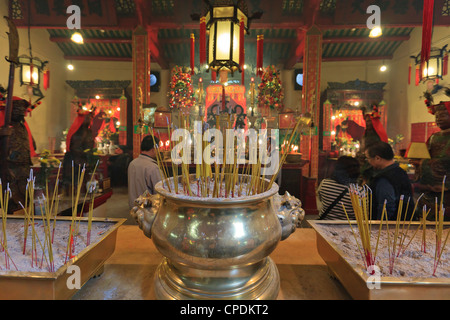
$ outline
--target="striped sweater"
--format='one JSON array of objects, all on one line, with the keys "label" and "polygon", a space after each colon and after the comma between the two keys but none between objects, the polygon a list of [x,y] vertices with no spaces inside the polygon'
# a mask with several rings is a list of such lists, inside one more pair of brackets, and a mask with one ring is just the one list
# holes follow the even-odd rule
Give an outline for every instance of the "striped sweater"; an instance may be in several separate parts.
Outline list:
[{"label": "striped sweater", "polygon": [[[322,217],[323,214],[327,209],[334,201],[348,186],[343,185],[331,179],[323,179],[320,184],[317,190],[317,199],[319,203],[319,217]],[[354,220],[355,218],[354,211],[352,206],[349,191],[344,196],[328,213],[324,219],[327,220],[347,220],[345,212],[342,206],[341,201],[344,205],[350,220]]]}]

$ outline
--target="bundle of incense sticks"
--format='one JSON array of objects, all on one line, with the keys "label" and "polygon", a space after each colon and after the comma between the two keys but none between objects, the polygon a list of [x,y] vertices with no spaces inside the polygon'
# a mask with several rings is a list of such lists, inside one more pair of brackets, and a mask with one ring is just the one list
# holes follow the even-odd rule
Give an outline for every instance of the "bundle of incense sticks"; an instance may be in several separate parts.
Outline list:
[{"label": "bundle of incense sticks", "polygon": [[[396,259],[400,257],[408,248],[419,231],[422,230],[422,241],[421,250],[426,253],[426,234],[427,220],[430,210],[423,206],[419,225],[406,244],[407,237],[418,205],[423,194],[417,199],[415,206],[409,219],[407,217],[411,201],[410,197],[407,201],[405,210],[403,210],[404,204],[404,196],[401,196],[398,207],[395,222],[389,222],[386,209],[386,200],[384,204],[381,219],[378,230],[376,245],[374,250],[371,242],[372,226],[371,216],[372,200],[372,191],[366,186],[350,185],[349,189],[353,209],[355,213],[355,218],[358,229],[358,235],[353,228],[345,207],[341,201],[341,203],[363,261],[366,268],[375,265],[381,231],[384,222],[386,226],[386,231],[387,245],[389,260],[389,273],[393,274]],[[435,219],[434,223],[436,238],[433,272],[433,276],[435,275],[450,235],[450,229],[447,230],[447,234],[444,240],[444,218],[445,210],[443,204],[444,186],[446,177],[444,177],[440,204],[435,199]],[[393,230],[389,227],[393,224]]]},{"label": "bundle of incense sticks", "polygon": [[[27,255],[27,248],[28,238],[31,237],[31,267],[43,269],[45,261],[49,272],[56,272],[53,254],[53,247],[59,203],[59,178],[61,167],[60,163],[54,188],[51,193],[48,184],[48,180],[46,180],[44,193],[36,199],[35,190],[35,182],[36,178],[32,169],[27,180],[24,204],[19,202],[24,212],[23,233],[23,255]],[[0,237],[0,251],[5,253],[5,268],[9,271],[11,262],[18,272],[18,270],[8,251],[7,232],[8,203],[11,196],[11,191],[8,184],[4,193],[3,186],[0,178],[0,210],[2,225],[2,233]],[[76,194],[72,191],[72,219],[70,225],[66,257],[66,261],[73,256],[74,245],[81,220],[77,215],[78,204],[81,196],[81,187],[84,180],[85,168],[79,170],[78,179],[78,186]],[[91,201],[89,211],[87,234],[87,246],[90,242],[90,235],[93,217],[94,189],[93,181],[96,170],[98,166],[97,162],[89,184],[89,190],[84,197],[83,208],[89,194],[91,194]],[[39,220],[42,221],[43,239],[39,238],[36,228]],[[37,216],[35,210],[35,200],[38,200],[41,213],[40,220]],[[39,262],[38,251],[38,247],[42,254]],[[74,189],[74,178],[72,178],[72,190]],[[72,174],[74,170],[72,162]]]},{"label": "bundle of incense sticks", "polygon": [[[239,169],[237,152],[224,152],[212,156],[212,152],[219,152],[218,149],[211,151],[211,146],[205,140],[196,144],[197,148],[201,147],[201,159],[197,159],[196,163],[195,178],[189,174],[189,165],[188,161],[184,161],[180,164],[172,163],[173,180],[170,183],[168,165],[164,160],[159,149],[156,150],[156,158],[161,176],[163,181],[163,187],[170,192],[174,192],[178,194],[197,197],[226,198],[233,198],[240,197],[244,195],[256,195],[270,190],[284,163],[285,163],[288,152],[282,153],[281,160],[278,165],[276,172],[271,178],[269,183],[265,180],[264,167],[261,162],[261,156],[256,155],[256,163],[244,163]],[[290,133],[289,147],[285,149],[289,151],[298,130],[304,119],[300,118]],[[227,115],[226,124],[223,129],[220,127],[219,116],[216,114],[216,129],[221,130],[232,129],[232,115]],[[184,129],[188,128],[188,121],[184,114],[180,112],[179,116],[180,120],[180,127]],[[211,158],[220,159],[222,161],[205,161],[203,154],[211,155]],[[201,121],[201,131],[208,127],[205,122]],[[155,132],[152,128],[150,133],[156,143]],[[225,139],[223,145],[226,146],[227,134],[222,134]],[[171,140],[169,150],[173,153],[173,145]],[[168,123],[168,130],[171,137],[172,135],[172,130]],[[184,154],[179,154],[182,158],[188,156]],[[188,140],[191,137],[183,137]],[[199,130],[197,127],[193,130]],[[232,161],[230,157],[234,158]]]},{"label": "bundle of incense sticks", "polygon": [[3,190],[3,186],[0,178],[0,208],[2,220],[2,237],[0,240],[1,246],[0,251],[5,253],[5,267],[8,271],[10,269],[10,265],[9,261],[11,261],[17,270],[17,268],[8,251],[7,234],[7,227],[6,229],[7,221],[7,216],[9,205],[9,200],[11,197],[11,191],[8,183],[4,193]]},{"label": "bundle of incense sticks", "polygon": [[372,214],[372,190],[367,186],[360,187],[357,185],[349,185],[349,192],[357,226],[359,233],[359,241],[355,231],[354,231],[346,209],[343,203],[341,203],[358,247],[358,249],[363,259],[366,268],[368,269],[375,265],[382,223],[385,216],[387,217],[386,210],[386,201],[385,201],[380,225],[379,227],[377,241],[374,249],[371,243],[372,224],[371,220]]},{"label": "bundle of incense sticks", "polygon": [[435,274],[439,264],[450,234],[450,230],[447,231],[447,235],[443,243],[443,233],[444,221],[445,209],[443,203],[444,198],[445,184],[446,176],[444,176],[441,189],[441,200],[439,206],[437,204],[437,199],[435,206],[436,210],[435,215],[435,221],[436,239],[435,254],[433,272],[433,277]]}]

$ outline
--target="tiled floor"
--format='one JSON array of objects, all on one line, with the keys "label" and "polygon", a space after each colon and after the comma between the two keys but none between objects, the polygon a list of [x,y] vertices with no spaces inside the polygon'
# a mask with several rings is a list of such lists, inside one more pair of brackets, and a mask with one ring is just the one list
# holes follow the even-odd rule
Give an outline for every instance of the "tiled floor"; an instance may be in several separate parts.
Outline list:
[{"label": "tiled floor", "polygon": [[124,187],[113,187],[113,193],[110,199],[104,204],[105,208],[104,211],[107,217],[112,218],[124,218],[128,220],[123,224],[128,225],[135,225],[136,223],[132,217],[131,218],[130,211],[128,205],[128,190],[126,186]]},{"label": "tiled floor", "polygon": [[[105,263],[104,271],[100,277],[90,279],[72,299],[76,300],[155,300],[155,295],[153,285],[153,278],[157,268],[163,258],[154,245],[152,240],[148,239],[138,227],[137,224],[129,214],[127,187],[115,187],[111,198],[104,204],[100,211],[102,216],[106,216],[110,218],[126,218],[127,220],[119,230],[114,253]],[[276,262],[280,275],[281,289],[277,300],[283,300],[350,299],[349,295],[338,281],[330,277],[327,266],[318,253],[316,243],[315,232],[307,225],[306,220],[316,219],[316,216],[306,216],[301,227],[285,241],[281,241],[277,248],[270,256]]]}]

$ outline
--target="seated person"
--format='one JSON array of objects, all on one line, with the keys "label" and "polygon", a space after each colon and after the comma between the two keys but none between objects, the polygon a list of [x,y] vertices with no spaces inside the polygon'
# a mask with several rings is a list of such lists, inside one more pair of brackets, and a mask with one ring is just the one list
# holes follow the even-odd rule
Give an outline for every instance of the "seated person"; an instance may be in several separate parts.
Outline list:
[{"label": "seated person", "polygon": [[[381,220],[384,204],[386,200],[386,209],[388,220],[396,220],[398,212],[401,196],[403,196],[403,205],[401,215],[401,220],[409,220],[414,208],[412,187],[408,175],[399,165],[394,159],[394,153],[391,146],[387,143],[381,141],[371,145],[366,149],[365,154],[369,164],[374,168],[373,175],[368,184],[372,191],[372,219],[377,220]],[[406,216],[404,212],[409,201],[408,212]]]},{"label": "seated person", "polygon": [[[319,207],[319,219],[322,220],[328,219],[343,220],[347,220],[347,216],[350,220],[354,220],[355,218],[349,191],[349,184],[356,184],[360,173],[360,165],[357,159],[347,156],[342,156],[337,161],[335,169],[331,177],[322,180],[317,190],[317,198],[320,204]],[[343,203],[345,207],[345,212],[342,205]]]}]

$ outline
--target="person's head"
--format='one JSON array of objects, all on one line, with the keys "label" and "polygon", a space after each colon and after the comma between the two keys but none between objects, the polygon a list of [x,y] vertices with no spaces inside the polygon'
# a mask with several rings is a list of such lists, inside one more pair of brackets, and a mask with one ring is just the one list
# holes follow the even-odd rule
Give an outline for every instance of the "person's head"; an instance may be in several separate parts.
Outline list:
[{"label": "person's head", "polygon": [[392,148],[389,144],[385,142],[380,141],[370,145],[365,151],[365,155],[369,163],[373,168],[378,169],[382,169],[390,165],[394,162],[394,153]]},{"label": "person's head", "polygon": [[145,136],[141,143],[141,153],[149,156],[153,158],[156,158],[156,149],[159,145],[159,138],[155,137],[154,136],[154,140],[152,135]]},{"label": "person's head", "polygon": [[360,165],[359,161],[355,158],[348,156],[341,156],[337,161],[334,171],[331,178],[337,182],[343,184],[355,183],[360,175]]},{"label": "person's head", "polygon": [[446,102],[448,103],[442,103],[436,106],[435,107],[435,121],[437,126],[442,130],[449,129],[450,127],[450,102]]}]

